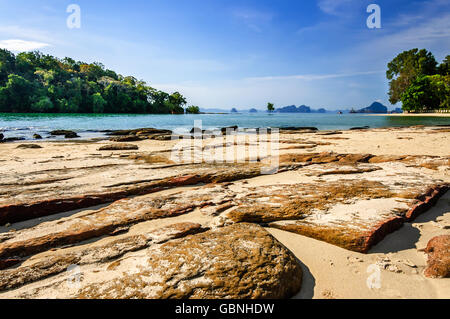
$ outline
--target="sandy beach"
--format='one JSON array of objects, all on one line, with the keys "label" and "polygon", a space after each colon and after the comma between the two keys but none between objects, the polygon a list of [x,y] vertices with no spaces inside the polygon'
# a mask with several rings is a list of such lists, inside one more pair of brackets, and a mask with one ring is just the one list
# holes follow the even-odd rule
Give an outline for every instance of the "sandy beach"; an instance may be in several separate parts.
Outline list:
[{"label": "sandy beach", "polygon": [[[33,141],[0,144],[0,278],[0,298],[159,298],[178,297],[201,298],[255,298],[264,297],[287,298],[450,298],[450,279],[425,276],[429,265],[425,249],[432,238],[450,234],[450,132],[447,127],[407,127],[341,131],[318,131],[307,129],[284,131],[277,137],[279,152],[264,154],[253,149],[255,141],[247,137],[231,139],[227,136],[188,141],[180,149],[190,151],[184,162],[174,155],[179,141],[153,139],[146,134],[131,142],[66,140],[57,142]],[[67,286],[67,269],[74,265],[80,268],[79,285]],[[215,158],[231,149],[235,162],[213,162],[207,155]],[[273,134],[259,136],[259,141],[274,143]],[[266,174],[264,168],[278,164],[275,174]],[[226,271],[216,263],[231,264],[233,268]],[[268,260],[274,260],[278,261],[269,267]]]},{"label": "sandy beach", "polygon": [[401,117],[405,116],[408,117],[450,117],[450,113],[400,113],[398,114],[370,114],[370,116],[382,116]]}]

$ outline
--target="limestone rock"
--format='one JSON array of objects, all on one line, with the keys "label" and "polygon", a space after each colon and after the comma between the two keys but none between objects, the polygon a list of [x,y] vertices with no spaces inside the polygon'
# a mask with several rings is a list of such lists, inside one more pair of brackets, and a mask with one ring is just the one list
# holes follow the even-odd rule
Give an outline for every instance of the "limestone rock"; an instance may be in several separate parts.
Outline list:
[{"label": "limestone rock", "polygon": [[0,282],[0,291],[15,288],[53,276],[66,271],[68,267],[75,264],[79,266],[100,263],[107,263],[121,257],[127,253],[144,249],[154,244],[160,244],[170,240],[205,231],[199,224],[189,223],[180,223],[171,225],[143,234],[128,236],[104,244],[87,247],[81,246],[74,250],[64,251],[53,254],[39,259],[29,265],[1,271]]},{"label": "limestone rock", "polygon": [[[272,236],[260,226],[249,224],[235,224],[226,227],[213,230],[176,240],[172,240],[158,247],[154,245],[148,249],[140,267],[126,272],[117,273],[107,280],[83,287],[76,297],[83,298],[172,298],[183,299],[187,298],[198,299],[243,299],[288,298],[298,292],[301,286],[302,274],[301,269],[294,255],[289,251]],[[136,259],[132,264],[138,264]],[[126,267],[126,260],[122,267]]]},{"label": "limestone rock", "polygon": [[444,235],[432,238],[429,242],[425,250],[428,255],[428,265],[425,271],[425,276],[433,278],[450,278],[450,235]]}]

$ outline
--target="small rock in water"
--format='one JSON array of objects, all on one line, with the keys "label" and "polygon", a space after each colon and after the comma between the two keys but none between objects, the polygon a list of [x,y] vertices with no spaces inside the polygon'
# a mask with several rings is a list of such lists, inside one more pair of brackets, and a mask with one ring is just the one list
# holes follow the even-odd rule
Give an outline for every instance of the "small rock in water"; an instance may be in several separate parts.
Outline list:
[{"label": "small rock in water", "polygon": [[33,137],[35,139],[42,139],[42,136],[38,134],[34,134]]}]

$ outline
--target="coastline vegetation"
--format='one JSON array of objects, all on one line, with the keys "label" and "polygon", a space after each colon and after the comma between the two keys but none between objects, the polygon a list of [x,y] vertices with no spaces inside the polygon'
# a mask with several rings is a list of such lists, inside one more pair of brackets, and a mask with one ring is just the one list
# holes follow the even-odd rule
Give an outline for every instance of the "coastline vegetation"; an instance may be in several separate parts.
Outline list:
[{"label": "coastline vegetation", "polygon": [[443,62],[439,65],[432,53],[424,49],[413,49],[401,53],[394,58],[388,65],[388,69],[386,74],[389,81],[389,99],[392,105],[402,101],[402,107],[403,111],[411,112],[450,111],[450,54],[445,58]]},{"label": "coastline vegetation", "polygon": [[50,55],[45,55],[38,51],[20,53],[16,55],[6,49],[0,49],[0,113],[125,113],[184,114],[183,106],[187,103],[185,98],[178,92],[170,94],[153,88],[131,76],[125,77],[111,70],[106,69],[101,63],[86,63],[74,60],[70,58],[59,59]]}]

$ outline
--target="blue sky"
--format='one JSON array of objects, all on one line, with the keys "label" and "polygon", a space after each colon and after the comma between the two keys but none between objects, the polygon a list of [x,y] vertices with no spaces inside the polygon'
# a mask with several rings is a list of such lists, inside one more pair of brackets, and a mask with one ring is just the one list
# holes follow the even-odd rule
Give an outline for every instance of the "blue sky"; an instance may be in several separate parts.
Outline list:
[{"label": "blue sky", "polygon": [[[170,91],[179,91],[188,98],[189,103],[206,108],[243,109],[253,107],[263,109],[269,100],[278,106],[307,104],[315,108],[335,109],[367,106],[375,100],[388,105],[388,84],[385,77],[386,65],[397,53],[416,47],[431,50],[440,62],[450,51],[450,0],[407,1],[403,0],[344,0],[278,1],[190,0],[182,1],[160,0],[96,1],[74,0],[20,0],[10,1],[0,0],[0,47],[17,50],[39,49],[43,52],[61,57],[69,56],[81,61],[92,62],[97,61],[124,75],[132,75],[159,89]],[[369,29],[366,24],[367,16],[366,8],[373,2],[381,7],[381,29]],[[65,9],[72,3],[81,6],[81,29],[70,29],[65,25],[69,15]]]}]

